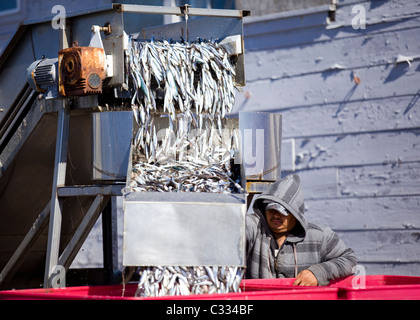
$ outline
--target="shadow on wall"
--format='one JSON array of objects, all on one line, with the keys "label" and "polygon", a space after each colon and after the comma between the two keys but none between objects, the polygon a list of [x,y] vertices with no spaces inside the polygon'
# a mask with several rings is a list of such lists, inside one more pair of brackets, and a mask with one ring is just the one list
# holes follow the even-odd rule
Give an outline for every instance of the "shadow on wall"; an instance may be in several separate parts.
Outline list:
[{"label": "shadow on wall", "polygon": [[350,100],[356,90],[356,89],[358,85],[356,84],[353,85],[353,86],[340,103],[335,114],[334,113],[333,118],[337,118],[339,114],[345,107]]},{"label": "shadow on wall", "polygon": [[[406,75],[410,68],[411,64],[407,59],[407,63],[395,63],[391,70],[384,82],[385,83],[387,83],[392,82],[405,75]],[[420,88],[410,101],[403,113],[404,115],[408,114],[417,103],[420,97]],[[420,64],[415,71],[413,72],[420,72]]]},{"label": "shadow on wall", "polygon": [[413,95],[413,97],[404,111],[403,115],[404,114],[405,115],[410,112],[413,107],[415,106],[418,101],[420,97],[420,89],[419,89],[416,94],[414,97]]},{"label": "shadow on wall", "polygon": [[[394,81],[403,76],[406,74],[410,67],[411,66],[407,63],[401,63],[399,64],[395,64],[392,68],[390,72],[384,82],[384,84],[387,83]],[[387,68],[391,67],[391,65],[390,64]]]}]

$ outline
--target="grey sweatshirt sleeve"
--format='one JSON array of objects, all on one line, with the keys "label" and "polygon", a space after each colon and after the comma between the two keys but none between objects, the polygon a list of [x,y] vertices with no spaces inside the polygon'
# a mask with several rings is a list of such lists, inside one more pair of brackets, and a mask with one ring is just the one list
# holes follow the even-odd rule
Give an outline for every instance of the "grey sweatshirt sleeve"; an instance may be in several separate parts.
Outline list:
[{"label": "grey sweatshirt sleeve", "polygon": [[325,228],[324,233],[324,237],[322,245],[321,258],[322,262],[311,266],[307,269],[314,274],[318,281],[318,285],[322,286],[328,284],[330,280],[348,276],[353,274],[353,267],[357,264],[357,260],[352,249],[347,247],[341,239],[329,228]]},{"label": "grey sweatshirt sleeve", "polygon": [[249,256],[255,241],[258,224],[258,220],[256,219],[255,214],[247,214],[246,219],[246,226],[245,230],[246,242],[246,253],[247,259]]}]

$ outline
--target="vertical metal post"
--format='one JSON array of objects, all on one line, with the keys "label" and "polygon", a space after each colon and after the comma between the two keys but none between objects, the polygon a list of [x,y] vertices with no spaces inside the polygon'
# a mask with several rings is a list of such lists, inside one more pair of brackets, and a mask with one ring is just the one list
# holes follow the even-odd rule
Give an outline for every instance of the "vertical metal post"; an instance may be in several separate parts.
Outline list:
[{"label": "vertical metal post", "polygon": [[[52,286],[51,282],[53,273],[57,271],[57,266],[59,255],[60,238],[62,217],[61,206],[57,192],[57,188],[65,185],[65,180],[67,160],[68,139],[69,133],[70,107],[64,99],[62,108],[58,113],[58,119],[56,145],[55,159],[51,201],[51,208],[49,226],[48,239],[46,257],[46,262],[44,278],[44,288],[48,288]],[[54,285],[62,286],[63,284],[58,283]]]},{"label": "vertical metal post", "polygon": [[114,283],[115,279],[115,273],[118,269],[118,259],[117,226],[117,207],[116,198],[114,195],[110,200],[105,208],[102,213],[102,225],[103,247],[103,262],[105,274],[109,283]]},{"label": "vertical metal post", "polygon": [[60,27],[59,30],[59,50],[65,49],[70,47],[70,27],[68,24],[67,18],[66,21],[61,29]]},{"label": "vertical metal post", "polygon": [[189,40],[189,32],[188,25],[189,11],[189,7],[191,7],[192,6],[188,4],[184,4],[186,5],[180,6],[181,14],[185,15],[184,16],[185,21],[186,39],[187,43]]}]

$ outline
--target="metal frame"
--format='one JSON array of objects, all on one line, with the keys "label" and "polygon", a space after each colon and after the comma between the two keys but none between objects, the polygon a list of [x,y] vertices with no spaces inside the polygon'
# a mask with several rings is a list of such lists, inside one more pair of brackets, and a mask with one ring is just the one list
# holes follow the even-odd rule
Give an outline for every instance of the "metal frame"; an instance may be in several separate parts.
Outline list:
[{"label": "metal frame", "polygon": [[[116,227],[114,212],[116,196],[121,196],[121,190],[125,185],[103,185],[99,186],[59,187],[57,191],[58,198],[85,196],[89,197],[96,196],[96,197],[84,219],[81,223],[72,239],[60,256],[56,265],[61,265],[68,269],[95,223],[102,211],[104,263],[104,269],[110,273],[109,282],[113,281],[112,275],[118,267],[116,263],[118,262],[116,243],[117,243],[116,235],[115,231]],[[8,282],[10,281],[32,247],[32,246],[42,233],[49,221],[51,209],[51,203],[50,201],[39,215],[28,232],[3,269],[0,274],[0,287],[7,286]]]},{"label": "metal frame", "polygon": [[[58,120],[53,179],[50,201],[39,215],[26,235],[3,269],[0,274],[0,287],[10,281],[32,246],[48,225],[48,234],[44,278],[44,288],[52,287],[52,281],[55,274],[56,267],[61,265],[67,270],[99,216],[102,212],[103,224],[104,268],[111,270],[116,270],[116,261],[114,253],[116,239],[114,218],[112,208],[116,196],[120,196],[123,185],[114,184],[94,186],[69,187],[65,185],[67,162],[67,152],[69,140],[70,111],[91,107],[92,97],[82,97],[70,99],[56,99],[42,105],[47,109],[39,112],[58,112]],[[80,31],[72,18],[103,13],[108,18],[115,18],[116,25],[115,32],[104,44],[111,47],[116,42],[122,50],[123,38],[118,27],[123,28],[121,13],[166,14],[184,16],[194,16],[236,18],[240,19],[249,15],[249,11],[241,10],[223,10],[192,8],[188,6],[176,7],[169,7],[115,4],[81,12],[67,13],[68,21],[75,29],[61,29],[58,37],[60,49],[68,47],[70,42],[72,33],[79,35]],[[60,255],[60,240],[62,225],[62,198],[75,196],[95,197],[83,219],[67,246]],[[31,32],[32,25],[51,22],[52,17],[26,21],[22,24],[9,42],[0,58],[0,72],[8,59],[16,50],[17,44],[29,36],[27,31]],[[10,120],[13,125],[16,121],[17,117],[22,111],[21,106],[26,105],[35,98],[35,92],[26,90],[24,86],[19,96],[17,114]],[[1,143],[4,143],[5,134],[9,135],[11,127],[4,128]],[[82,21],[82,26],[88,22]],[[24,56],[22,61],[26,61]]]},{"label": "metal frame", "polygon": [[[57,266],[63,267],[68,270],[71,263],[77,254],[99,216],[104,210],[110,199],[110,195],[105,195],[105,190],[116,195],[121,194],[121,188],[112,185],[107,187],[102,186],[94,188],[85,187],[79,188],[65,187],[65,179],[67,163],[67,152],[69,131],[70,111],[70,105],[63,99],[63,107],[59,112],[57,134],[53,185],[52,189],[51,206],[47,248],[47,253],[44,280],[44,288],[48,288],[52,286],[65,286],[65,283],[52,283],[58,270]],[[60,236],[61,228],[61,201],[59,197],[60,194],[70,196],[88,196],[97,195],[67,246],[59,257]],[[104,262],[106,257],[108,262],[112,260],[112,241],[107,241],[106,237],[115,233],[111,225],[103,221],[104,228],[108,233],[103,235],[104,248],[109,249],[107,254],[104,254]],[[60,187],[64,189],[63,193],[59,191]],[[110,268],[109,264],[103,263],[108,268]],[[111,249],[111,254],[108,253]]]},{"label": "metal frame", "polygon": [[0,274],[0,287],[6,285],[13,277],[18,268],[24,260],[29,251],[34,243],[38,238],[48,223],[50,212],[50,201],[43,211],[39,215],[33,224],[31,228],[24,238],[3,269]]},{"label": "metal frame", "polygon": [[64,266],[66,270],[69,268],[71,263],[77,254],[84,241],[87,237],[90,231],[94,225],[100,214],[103,210],[108,202],[109,198],[110,197],[98,194],[89,209],[76,231],[71,240],[60,256],[57,265]]},{"label": "metal frame", "polygon": [[[103,227],[107,234],[104,234],[104,267],[110,270],[117,269],[114,262],[113,245],[113,240],[105,239],[114,233],[116,225],[112,225],[112,209],[109,205],[111,197],[121,195],[121,190],[125,185],[109,185],[73,187],[65,186],[65,180],[67,164],[67,155],[70,121],[70,101],[66,99],[61,101],[62,105],[58,113],[58,120],[54,172],[51,200],[40,214],[29,231],[0,274],[0,285],[3,286],[9,282],[37,239],[47,225],[49,225],[46,261],[44,279],[44,287],[48,288],[52,286],[64,286],[64,283],[52,283],[58,266],[63,266],[67,271],[99,216],[108,205],[106,216],[108,220],[103,222]],[[61,202],[63,198],[76,196],[96,197],[67,246],[60,255],[59,251],[62,216]],[[110,216],[111,222],[108,222]]]},{"label": "metal frame", "polygon": [[241,18],[250,15],[250,11],[246,10],[215,9],[196,8],[192,8],[187,5],[179,7],[150,6],[144,5],[122,4],[113,4],[113,8],[125,12],[141,13],[158,14],[184,15],[187,14],[190,16],[222,17]]},{"label": "metal frame", "polygon": [[51,201],[51,209],[49,225],[46,262],[44,280],[44,287],[51,287],[50,278],[54,270],[58,263],[62,216],[61,207],[57,192],[57,188],[65,185],[65,179],[67,163],[68,136],[69,134],[70,107],[63,99],[63,108],[59,111],[56,144],[55,162]]},{"label": "metal frame", "polygon": [[[70,18],[78,16],[88,15],[105,11],[116,10],[119,12],[126,12],[148,14],[158,14],[181,15],[185,15],[185,6],[177,7],[146,5],[125,4],[113,3],[114,4],[101,6],[96,8],[82,11],[66,13],[66,18]],[[188,15],[193,16],[223,17],[242,18],[250,15],[252,13],[248,10],[217,9],[195,8],[188,7]],[[51,16],[38,19],[30,19],[23,22],[22,25],[29,25],[51,21],[54,16]]]},{"label": "metal frame", "polygon": [[8,141],[11,137],[9,136],[16,123],[22,116],[24,112],[28,105],[35,95],[35,91],[33,91],[29,86],[24,89],[21,97],[13,109],[10,115],[4,123],[4,125],[0,127],[0,153],[2,152]]}]

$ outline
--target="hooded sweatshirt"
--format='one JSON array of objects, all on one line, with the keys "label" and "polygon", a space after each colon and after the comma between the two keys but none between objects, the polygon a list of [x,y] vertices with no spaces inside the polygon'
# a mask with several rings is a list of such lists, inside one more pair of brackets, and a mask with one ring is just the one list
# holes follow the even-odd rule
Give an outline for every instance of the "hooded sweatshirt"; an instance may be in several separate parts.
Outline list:
[{"label": "hooded sweatshirt", "polygon": [[[247,214],[246,221],[247,278],[292,278],[297,276],[302,270],[307,269],[313,273],[318,281],[318,285],[327,285],[331,279],[335,279],[351,275],[353,268],[357,262],[353,250],[347,247],[330,228],[307,222],[304,216],[304,200],[299,175],[290,175],[275,182],[256,198],[253,207],[253,213]],[[288,234],[281,247],[279,247],[266,221],[263,200],[277,202],[287,209],[296,219],[296,225]]]}]

